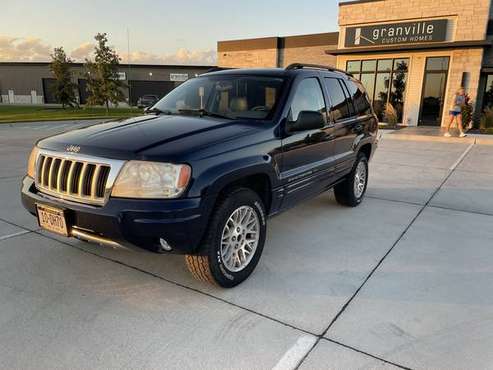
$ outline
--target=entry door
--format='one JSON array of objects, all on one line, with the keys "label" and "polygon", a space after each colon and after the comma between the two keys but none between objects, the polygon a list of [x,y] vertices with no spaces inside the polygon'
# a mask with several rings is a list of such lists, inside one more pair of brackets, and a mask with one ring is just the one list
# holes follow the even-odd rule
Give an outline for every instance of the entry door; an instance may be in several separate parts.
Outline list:
[{"label": "entry door", "polygon": [[447,81],[449,62],[449,57],[433,57],[431,58],[427,58],[423,87],[421,98],[421,106],[419,122],[419,125],[440,126],[444,109],[445,90]]}]

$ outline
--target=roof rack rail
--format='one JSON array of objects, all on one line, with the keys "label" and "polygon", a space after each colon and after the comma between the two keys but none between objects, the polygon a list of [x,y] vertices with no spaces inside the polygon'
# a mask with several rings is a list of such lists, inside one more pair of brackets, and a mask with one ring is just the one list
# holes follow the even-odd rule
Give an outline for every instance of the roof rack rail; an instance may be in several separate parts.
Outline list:
[{"label": "roof rack rail", "polygon": [[208,73],[222,71],[235,69],[236,68],[222,67],[213,67],[209,69],[205,72],[203,73]]},{"label": "roof rack rail", "polygon": [[340,69],[328,66],[322,65],[313,64],[299,63],[294,63],[289,65],[284,69],[289,70],[293,70],[306,68],[319,69],[326,70],[334,72],[338,72],[343,73],[349,76],[353,77],[353,75],[352,74]]}]

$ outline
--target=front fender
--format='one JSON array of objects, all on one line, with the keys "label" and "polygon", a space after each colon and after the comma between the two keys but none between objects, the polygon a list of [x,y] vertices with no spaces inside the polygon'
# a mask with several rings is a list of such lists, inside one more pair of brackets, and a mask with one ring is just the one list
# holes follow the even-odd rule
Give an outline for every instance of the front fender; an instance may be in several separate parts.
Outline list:
[{"label": "front fender", "polygon": [[230,184],[243,178],[254,175],[267,175],[269,179],[272,188],[276,187],[279,181],[279,178],[277,166],[273,163],[272,157],[268,155],[257,155],[244,158],[240,158],[218,164],[207,169],[196,180],[195,186],[196,190],[201,192],[200,196],[215,197],[225,187]]}]

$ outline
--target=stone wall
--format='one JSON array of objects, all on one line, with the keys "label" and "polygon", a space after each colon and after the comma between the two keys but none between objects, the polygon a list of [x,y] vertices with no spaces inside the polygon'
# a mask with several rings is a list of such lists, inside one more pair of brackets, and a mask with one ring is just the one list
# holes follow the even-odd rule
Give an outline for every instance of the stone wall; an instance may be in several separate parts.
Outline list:
[{"label": "stone wall", "polygon": [[285,67],[290,64],[295,63],[322,64],[324,65],[335,66],[337,58],[326,54],[326,50],[337,47],[338,33],[332,33],[325,33],[306,35],[283,37],[276,37],[253,39],[222,41],[218,41],[218,66],[223,67],[244,68],[267,67]]},{"label": "stone wall", "polygon": [[293,48],[289,48],[283,49],[281,60],[282,60],[282,66],[285,67],[293,63],[298,63],[319,64],[336,67],[337,59],[335,56],[325,54],[325,51],[330,48],[330,45],[328,46],[299,47]]},{"label": "stone wall", "polygon": [[344,4],[339,7],[339,26],[342,27],[356,24],[401,21],[425,18],[434,18],[438,17],[447,18],[455,20],[455,30],[454,41],[473,40],[484,40],[486,36],[487,23],[490,15],[490,4],[491,0],[453,0],[380,0],[371,2],[348,4]]},{"label": "stone wall", "polygon": [[218,52],[217,62],[219,67],[234,68],[244,68],[267,67],[276,67],[278,60],[278,52],[276,47],[271,49],[258,49],[239,51],[228,51]]}]

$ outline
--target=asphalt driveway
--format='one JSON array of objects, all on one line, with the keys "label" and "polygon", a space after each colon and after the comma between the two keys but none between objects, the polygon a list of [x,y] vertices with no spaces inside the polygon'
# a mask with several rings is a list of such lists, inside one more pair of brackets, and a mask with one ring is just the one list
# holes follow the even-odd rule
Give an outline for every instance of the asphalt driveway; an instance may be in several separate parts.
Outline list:
[{"label": "asphalt driveway", "polygon": [[18,187],[24,172],[29,151],[37,138],[95,122],[0,125],[0,369],[97,369],[123,368],[134,369],[388,369],[401,368],[424,369],[493,369],[493,212],[493,146],[456,143],[392,140],[385,136],[371,165],[371,176],[367,200],[355,210],[336,205],[332,193],[327,193],[271,220],[264,254],[256,272],[246,283],[232,290],[224,290],[193,281],[180,256],[163,256],[114,250],[52,235],[39,230],[36,220],[21,207]]}]

